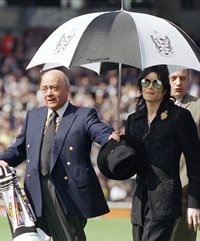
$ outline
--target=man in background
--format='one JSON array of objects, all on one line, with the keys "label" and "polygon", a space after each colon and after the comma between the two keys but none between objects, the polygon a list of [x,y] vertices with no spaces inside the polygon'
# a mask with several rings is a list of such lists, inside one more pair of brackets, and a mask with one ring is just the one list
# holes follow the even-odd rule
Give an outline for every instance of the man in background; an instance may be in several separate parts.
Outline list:
[{"label": "man in background", "polygon": [[[187,109],[190,111],[196,124],[199,136],[200,136],[200,99],[196,97],[192,96],[187,93],[189,81],[189,70],[183,69],[182,69],[171,74],[169,77],[171,89],[171,94],[176,100],[175,104]],[[181,217],[176,221],[172,235],[170,241],[176,241],[180,240],[195,241],[196,239],[196,233],[193,229],[189,230],[186,221],[186,217],[187,213],[186,212],[188,184],[188,179],[186,169],[186,165],[184,156],[182,154],[180,162],[180,174],[182,185],[182,217]]]}]

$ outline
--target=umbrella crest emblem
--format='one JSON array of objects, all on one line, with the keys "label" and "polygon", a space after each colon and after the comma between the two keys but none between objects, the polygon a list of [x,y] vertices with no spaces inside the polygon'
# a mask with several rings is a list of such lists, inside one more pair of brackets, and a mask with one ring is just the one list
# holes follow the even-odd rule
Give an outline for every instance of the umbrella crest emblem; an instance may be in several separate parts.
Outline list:
[{"label": "umbrella crest emblem", "polygon": [[53,54],[61,54],[66,48],[72,39],[74,38],[75,34],[75,29],[74,29],[69,33],[68,34],[64,33],[65,34],[61,35],[60,39],[53,52],[55,53]]},{"label": "umbrella crest emblem", "polygon": [[151,38],[154,44],[155,44],[156,50],[157,50],[159,54],[166,56],[170,56],[174,55],[174,51],[171,45],[171,44],[170,40],[168,36],[160,36],[162,35],[157,32],[154,32],[151,36]]}]

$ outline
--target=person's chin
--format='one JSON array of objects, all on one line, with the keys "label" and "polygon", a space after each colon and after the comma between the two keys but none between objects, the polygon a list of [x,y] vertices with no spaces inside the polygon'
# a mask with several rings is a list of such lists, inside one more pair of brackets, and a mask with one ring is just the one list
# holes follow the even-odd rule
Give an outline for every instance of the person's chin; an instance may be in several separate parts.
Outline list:
[{"label": "person's chin", "polygon": [[57,105],[53,104],[48,104],[48,108],[50,108],[52,110],[56,110],[57,109]]},{"label": "person's chin", "polygon": [[175,96],[175,99],[180,99],[184,96],[182,95],[179,93],[178,92]]}]

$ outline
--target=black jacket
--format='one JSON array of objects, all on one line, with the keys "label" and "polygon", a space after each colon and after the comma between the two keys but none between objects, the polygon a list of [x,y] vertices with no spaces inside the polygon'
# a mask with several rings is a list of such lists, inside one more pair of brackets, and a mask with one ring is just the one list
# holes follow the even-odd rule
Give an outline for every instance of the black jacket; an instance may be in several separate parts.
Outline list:
[{"label": "black jacket", "polygon": [[141,139],[145,146],[147,151],[147,162],[140,171],[137,176],[137,186],[133,201],[132,218],[132,222],[136,224],[141,224],[142,200],[143,191],[145,180],[148,180],[147,187],[151,210],[152,210],[152,216],[154,220],[169,219],[174,219],[181,215],[181,184],[179,174],[179,162],[181,153],[183,152],[185,156],[187,165],[187,173],[189,178],[188,207],[196,208],[200,208],[200,193],[199,189],[200,185],[200,142],[198,136],[196,127],[192,117],[189,111],[183,108],[177,106],[172,103],[166,103],[162,102],[155,118],[152,122],[150,128],[148,127],[147,118],[147,112],[146,107],[129,116],[126,125],[126,134],[133,135]]}]

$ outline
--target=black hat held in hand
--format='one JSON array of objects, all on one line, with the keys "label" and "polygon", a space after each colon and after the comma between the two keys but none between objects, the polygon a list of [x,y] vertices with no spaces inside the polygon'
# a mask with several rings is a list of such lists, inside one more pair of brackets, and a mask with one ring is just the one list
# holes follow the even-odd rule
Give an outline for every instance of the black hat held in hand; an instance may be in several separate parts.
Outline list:
[{"label": "black hat held in hand", "polygon": [[142,142],[137,138],[133,136],[127,135],[121,135],[119,143],[112,139],[105,143],[102,147],[98,155],[97,160],[97,164],[102,174],[107,177],[111,179],[118,180],[124,180],[130,178],[138,172],[141,165],[145,161],[146,153],[145,148]]}]

